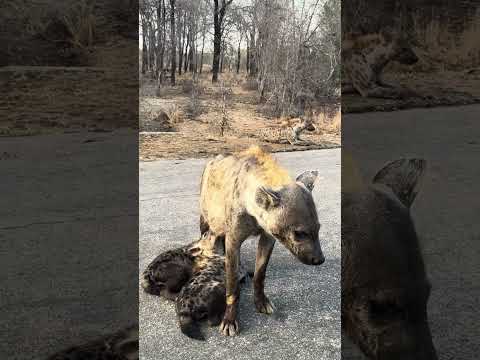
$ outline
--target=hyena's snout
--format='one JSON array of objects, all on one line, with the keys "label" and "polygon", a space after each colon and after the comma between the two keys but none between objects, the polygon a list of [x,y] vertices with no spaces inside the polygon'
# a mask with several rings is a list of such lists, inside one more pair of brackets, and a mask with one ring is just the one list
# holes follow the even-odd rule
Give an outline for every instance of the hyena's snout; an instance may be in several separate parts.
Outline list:
[{"label": "hyena's snout", "polygon": [[302,246],[297,256],[299,260],[303,263],[307,265],[322,265],[325,261],[325,257],[321,249],[320,242],[317,240],[303,246]]},{"label": "hyena's snout", "polygon": [[320,265],[324,263],[325,261],[325,256],[320,251],[320,254],[312,256],[311,263],[313,265]]}]

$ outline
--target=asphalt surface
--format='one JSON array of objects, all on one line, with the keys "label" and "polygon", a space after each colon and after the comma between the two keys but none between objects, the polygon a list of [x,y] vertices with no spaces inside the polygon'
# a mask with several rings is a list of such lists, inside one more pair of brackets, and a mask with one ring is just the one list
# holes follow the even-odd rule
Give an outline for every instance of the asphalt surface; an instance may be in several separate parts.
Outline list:
[{"label": "asphalt surface", "polygon": [[[294,359],[340,359],[340,149],[275,154],[277,158],[294,176],[306,170],[318,170],[320,176],[313,193],[322,226],[320,234],[322,248],[327,260],[321,267],[303,265],[293,257],[286,248],[277,242],[270,261],[266,278],[266,292],[277,308],[277,312],[272,316],[256,313],[253,303],[253,292],[251,282],[242,287],[239,315],[240,334],[235,337],[225,337],[219,333],[218,328],[203,328],[208,338],[205,342],[194,341],[182,335],[178,327],[173,303],[144,293],[140,289],[140,358],[144,360],[169,359]],[[139,260],[140,272],[160,252],[180,246],[199,237],[199,182],[206,159],[170,161],[166,160],[140,163],[140,237]],[[242,245],[242,262],[250,268],[254,267],[256,239],[249,239]]]},{"label": "asphalt surface", "polygon": [[[428,275],[432,284],[432,290],[428,306],[429,317],[433,340],[436,347],[439,359],[478,359],[480,348],[478,337],[480,329],[480,273],[478,260],[480,256],[480,160],[480,142],[479,105],[344,115],[342,121],[343,149],[352,153],[365,178],[370,180],[386,162],[403,157],[420,157],[427,160],[427,171],[419,192],[412,207],[412,215],[422,247]],[[343,346],[342,359],[363,359],[351,346]]]},{"label": "asphalt surface", "polygon": [[138,315],[138,197],[134,190],[138,187],[137,155],[138,134],[134,131],[121,130],[110,133],[94,133],[83,131],[76,133],[0,139],[0,314],[0,359],[44,359],[56,351],[94,339],[129,325]]}]

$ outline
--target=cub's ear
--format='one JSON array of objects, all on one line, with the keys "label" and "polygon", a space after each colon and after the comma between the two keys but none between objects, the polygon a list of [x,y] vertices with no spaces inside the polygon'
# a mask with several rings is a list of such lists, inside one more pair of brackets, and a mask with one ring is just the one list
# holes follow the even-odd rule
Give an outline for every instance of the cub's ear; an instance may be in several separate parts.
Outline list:
[{"label": "cub's ear", "polygon": [[408,208],[410,208],[418,192],[418,188],[426,169],[426,161],[422,159],[399,159],[389,163],[380,170],[375,176],[372,183],[379,183],[388,186],[403,204]]},{"label": "cub's ear", "polygon": [[266,210],[268,210],[271,208],[279,206],[281,201],[281,197],[279,193],[279,192],[269,189],[265,187],[262,186],[257,189],[255,199],[256,203],[262,208]]},{"label": "cub's ear", "polygon": [[302,183],[308,190],[312,191],[314,187],[314,184],[318,176],[318,171],[306,171],[298,176],[295,181]]}]

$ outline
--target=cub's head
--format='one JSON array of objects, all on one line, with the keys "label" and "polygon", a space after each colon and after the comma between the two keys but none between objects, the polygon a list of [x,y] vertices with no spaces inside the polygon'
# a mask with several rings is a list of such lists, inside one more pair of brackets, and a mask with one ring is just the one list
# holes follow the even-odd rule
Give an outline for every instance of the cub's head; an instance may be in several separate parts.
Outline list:
[{"label": "cub's head", "polygon": [[278,190],[262,187],[258,188],[255,197],[256,204],[263,210],[259,216],[259,221],[265,231],[283,244],[288,249],[303,263],[309,265],[320,265],[326,260],[322,252],[319,240],[319,233],[320,225],[315,204],[312,195],[312,191],[314,187],[314,183],[318,175],[317,171],[307,171],[299,176],[294,183],[285,186]]}]

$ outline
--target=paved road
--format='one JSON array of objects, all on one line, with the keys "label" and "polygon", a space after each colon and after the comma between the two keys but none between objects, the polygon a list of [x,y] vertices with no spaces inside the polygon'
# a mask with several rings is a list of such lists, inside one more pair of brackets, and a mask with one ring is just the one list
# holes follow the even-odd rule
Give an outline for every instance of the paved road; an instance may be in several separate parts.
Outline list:
[{"label": "paved road", "polygon": [[403,111],[345,115],[342,119],[343,148],[354,154],[364,175],[370,179],[383,164],[394,159],[411,156],[423,157],[428,163],[427,173],[419,193],[412,208],[412,213],[421,241],[428,271],[433,287],[429,304],[429,315],[433,338],[440,359],[477,359],[480,348],[478,337],[480,329],[480,319],[478,310],[480,306],[480,275],[478,264],[480,253],[480,165],[480,143],[479,104],[470,106],[407,110]]},{"label": "paved road", "polygon": [[92,133],[84,131],[70,134],[7,138],[0,138],[0,287],[0,359],[44,359],[55,351],[90,340],[129,325],[138,315],[138,294],[137,289],[138,265],[138,199],[135,190],[138,186],[137,163],[137,135],[134,131],[121,130],[111,133]]},{"label": "paved road", "polygon": [[[308,169],[318,169],[321,177],[314,191],[314,196],[322,225],[321,234],[321,244],[327,259],[321,267],[312,267],[300,264],[280,243],[275,247],[267,273],[266,292],[277,306],[277,314],[271,317],[255,312],[251,283],[242,289],[239,320],[241,331],[240,337],[226,338],[219,334],[217,328],[207,330],[207,341],[202,343],[190,339],[182,335],[177,325],[173,304],[165,300],[140,292],[140,355],[143,360],[170,359],[267,359],[329,359],[340,359],[340,149],[277,154],[277,158],[293,175]],[[198,237],[199,191],[199,181],[206,159],[197,160],[140,162],[140,272],[160,252],[185,244]],[[255,238],[244,243],[242,250],[242,261],[253,268],[255,249]]]}]

